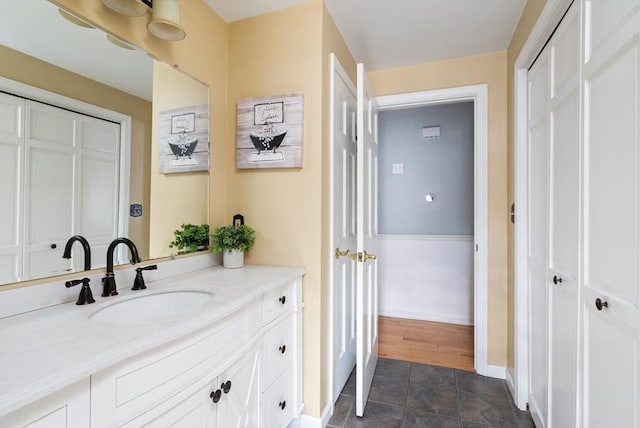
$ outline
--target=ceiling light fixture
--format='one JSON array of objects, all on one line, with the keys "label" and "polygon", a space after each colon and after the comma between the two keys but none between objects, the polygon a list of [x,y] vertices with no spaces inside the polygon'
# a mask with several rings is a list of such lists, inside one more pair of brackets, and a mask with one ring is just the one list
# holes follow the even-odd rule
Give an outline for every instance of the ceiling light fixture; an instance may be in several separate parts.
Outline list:
[{"label": "ceiling light fixture", "polygon": [[95,28],[94,26],[81,19],[75,15],[63,9],[59,8],[58,9],[60,15],[68,21],[76,25],[86,28]]},{"label": "ceiling light fixture", "polygon": [[[143,16],[147,13],[147,8],[142,0],[102,0],[105,5],[114,11],[120,14],[131,17],[138,17]],[[148,5],[150,8],[151,6],[149,3]]]},{"label": "ceiling light fixture", "polygon": [[186,38],[186,33],[180,22],[180,8],[177,0],[101,0],[105,5],[116,12],[131,17],[138,17],[146,14],[147,8],[151,8],[151,18],[147,26],[148,31],[158,38],[171,41],[178,41]]},{"label": "ceiling light fixture", "polygon": [[124,49],[131,50],[135,50],[135,47],[126,42],[123,41],[109,34],[106,35],[107,40],[116,46]]}]

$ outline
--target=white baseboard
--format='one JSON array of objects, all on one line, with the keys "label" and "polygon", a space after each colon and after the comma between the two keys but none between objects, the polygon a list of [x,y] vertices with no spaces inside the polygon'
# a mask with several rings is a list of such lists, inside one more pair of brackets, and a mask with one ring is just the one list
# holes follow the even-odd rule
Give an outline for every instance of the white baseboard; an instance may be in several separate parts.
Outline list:
[{"label": "white baseboard", "polygon": [[487,368],[487,376],[490,377],[494,378],[503,379],[503,381],[506,377],[506,368],[502,366],[498,366],[488,365]]},{"label": "white baseboard", "polygon": [[474,320],[463,316],[455,316],[444,314],[428,312],[391,311],[380,311],[378,315],[389,317],[428,321],[470,326],[474,325]]},{"label": "white baseboard", "polygon": [[296,425],[291,425],[301,428],[324,428],[327,426],[331,416],[331,406],[329,402],[321,414],[320,418],[314,417],[304,414],[301,415]]},{"label": "white baseboard", "polygon": [[514,399],[515,402],[515,384],[512,369],[508,368],[506,370],[506,375],[505,379],[506,383],[511,395]]}]

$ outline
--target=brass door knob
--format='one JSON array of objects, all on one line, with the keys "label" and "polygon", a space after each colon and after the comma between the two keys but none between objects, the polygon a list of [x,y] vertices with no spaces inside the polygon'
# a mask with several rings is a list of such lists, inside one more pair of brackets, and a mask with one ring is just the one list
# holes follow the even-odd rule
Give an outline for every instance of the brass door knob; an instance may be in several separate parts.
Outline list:
[{"label": "brass door knob", "polygon": [[375,254],[369,253],[368,254],[365,250],[364,255],[364,261],[369,260],[369,259],[373,260],[377,259],[377,256]]},{"label": "brass door knob", "polygon": [[350,252],[350,250],[348,249],[343,251],[338,248],[336,248],[335,251],[335,258],[338,259],[342,256],[349,256]]}]

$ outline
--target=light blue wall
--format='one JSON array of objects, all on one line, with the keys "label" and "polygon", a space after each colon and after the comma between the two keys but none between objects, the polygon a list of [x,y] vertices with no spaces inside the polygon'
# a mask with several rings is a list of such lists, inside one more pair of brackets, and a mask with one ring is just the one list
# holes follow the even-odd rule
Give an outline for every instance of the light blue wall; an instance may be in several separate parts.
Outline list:
[{"label": "light blue wall", "polygon": [[[379,233],[388,234],[436,235],[473,235],[474,167],[474,102],[463,102],[396,110],[380,111],[379,119]],[[441,134],[440,138],[422,138],[423,126],[440,126]],[[392,174],[393,163],[403,163],[403,175]],[[425,196],[428,192],[436,195],[433,203],[426,203]]]}]

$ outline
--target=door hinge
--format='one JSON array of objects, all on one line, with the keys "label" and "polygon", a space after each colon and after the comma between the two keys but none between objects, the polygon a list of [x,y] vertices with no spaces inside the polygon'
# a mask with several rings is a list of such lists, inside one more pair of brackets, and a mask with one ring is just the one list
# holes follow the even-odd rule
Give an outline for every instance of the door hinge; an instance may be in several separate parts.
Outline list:
[{"label": "door hinge", "polygon": [[511,204],[510,213],[510,219],[512,224],[515,224],[515,203],[513,203]]}]

